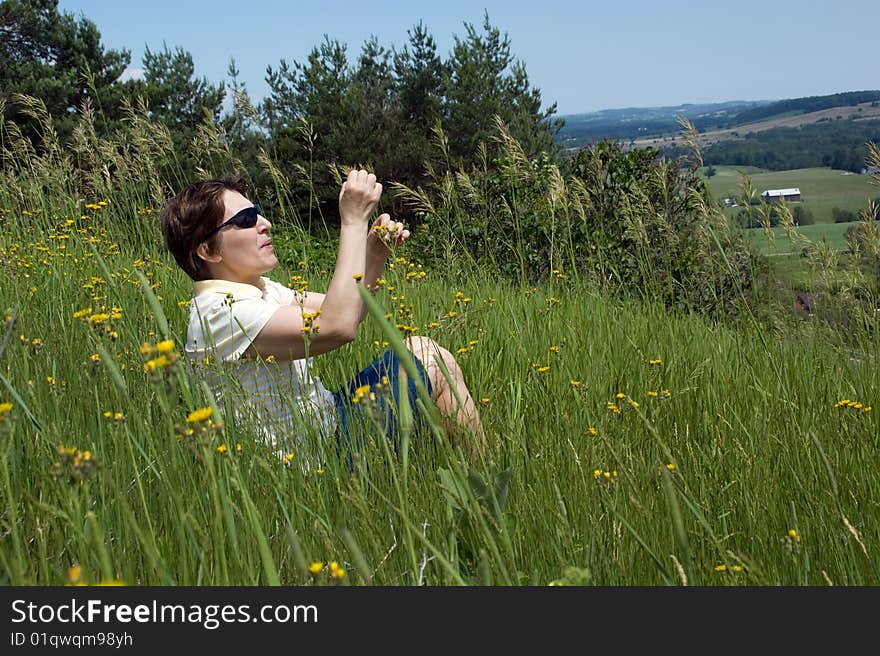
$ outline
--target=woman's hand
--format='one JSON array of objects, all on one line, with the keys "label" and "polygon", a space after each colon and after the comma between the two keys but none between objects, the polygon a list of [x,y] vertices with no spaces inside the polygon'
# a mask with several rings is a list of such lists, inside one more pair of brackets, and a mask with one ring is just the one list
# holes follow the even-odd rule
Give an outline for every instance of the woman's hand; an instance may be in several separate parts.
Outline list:
[{"label": "woman's hand", "polygon": [[342,225],[362,225],[366,226],[372,213],[375,209],[381,196],[382,190],[382,185],[376,181],[376,176],[364,170],[351,170],[348,175],[347,179],[342,185],[339,196],[339,202],[340,216]]}]

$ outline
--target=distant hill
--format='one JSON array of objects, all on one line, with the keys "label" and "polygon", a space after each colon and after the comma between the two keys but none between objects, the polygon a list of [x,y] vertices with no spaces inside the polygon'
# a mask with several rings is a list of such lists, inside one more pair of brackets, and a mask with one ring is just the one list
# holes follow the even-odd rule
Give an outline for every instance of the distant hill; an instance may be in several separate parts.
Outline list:
[{"label": "distant hill", "polygon": [[678,117],[687,117],[700,131],[726,127],[734,116],[745,111],[759,109],[773,101],[731,101],[722,103],[702,104],[686,104],[664,107],[609,109],[595,112],[561,116],[566,123],[557,136],[557,141],[566,148],[578,148],[605,139],[626,140],[652,138],[675,134],[681,130]]},{"label": "distant hill", "polygon": [[853,106],[880,101],[880,91],[873,90],[869,91],[861,91],[847,92],[823,96],[805,97],[779,101],[740,112],[734,118],[735,122],[727,127],[733,127],[785,115],[794,115],[805,114],[838,107]]},{"label": "distant hill", "polygon": [[[699,131],[698,141],[703,149],[724,142],[758,138],[761,133],[783,128],[792,129],[838,121],[845,119],[863,121],[880,119],[880,100],[856,105],[837,106],[806,113],[787,112],[771,116],[755,122],[745,123],[734,122],[732,127]],[[638,138],[630,140],[631,145],[638,147],[652,146],[660,148],[672,145],[681,145],[683,140],[680,128],[677,132],[664,137],[646,138]],[[850,124],[851,128],[855,129],[855,125]]]},{"label": "distant hill", "polygon": [[680,135],[679,117],[687,118],[701,134],[705,145],[751,133],[783,126],[796,127],[811,123],[840,118],[865,118],[880,113],[880,90],[868,90],[782,100],[733,101],[711,104],[685,104],[672,107],[630,108],[605,110],[591,113],[562,116],[566,123],[557,136],[557,141],[567,149],[575,150],[603,139],[611,139],[632,142],[636,145],[662,147],[662,143]]},{"label": "distant hill", "polygon": [[[848,117],[840,116],[789,127],[782,125],[761,131],[750,132],[739,138],[720,139],[710,145],[706,144],[701,146],[705,164],[713,164],[753,166],[776,171],[824,166],[858,174],[867,168],[868,143],[880,143],[880,107],[857,105],[857,111]],[[666,144],[661,150],[668,156],[676,156],[676,152]],[[830,109],[801,116],[806,117],[817,113],[835,111]]]}]

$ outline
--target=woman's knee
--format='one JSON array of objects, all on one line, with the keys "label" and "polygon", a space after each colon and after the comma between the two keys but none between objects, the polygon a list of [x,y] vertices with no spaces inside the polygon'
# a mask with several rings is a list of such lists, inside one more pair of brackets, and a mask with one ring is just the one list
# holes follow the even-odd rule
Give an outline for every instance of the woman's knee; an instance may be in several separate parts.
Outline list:
[{"label": "woman's knee", "polygon": [[421,362],[432,381],[444,377],[437,362],[438,358],[453,377],[459,375],[460,368],[453,354],[428,336],[409,336],[405,341],[407,347]]},{"label": "woman's knee", "polygon": [[428,337],[415,335],[407,338],[405,341],[407,347],[423,364],[427,365],[433,362],[435,357],[440,357],[446,362],[448,351],[442,347],[434,340]]},{"label": "woman's knee", "polygon": [[414,335],[405,339],[405,344],[410,351],[424,363],[427,357],[433,354],[439,346],[433,339],[424,336]]}]

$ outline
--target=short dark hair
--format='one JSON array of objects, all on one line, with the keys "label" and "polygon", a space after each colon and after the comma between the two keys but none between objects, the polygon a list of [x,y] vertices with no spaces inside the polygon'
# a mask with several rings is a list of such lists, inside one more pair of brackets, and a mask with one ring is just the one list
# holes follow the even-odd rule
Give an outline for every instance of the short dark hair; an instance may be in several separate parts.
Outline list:
[{"label": "short dark hair", "polygon": [[[211,275],[206,263],[196,252],[196,248],[205,241],[205,236],[222,221],[225,211],[222,195],[225,190],[235,191],[247,196],[247,183],[241,175],[233,175],[222,178],[192,183],[182,190],[164,206],[160,217],[162,230],[166,245],[180,267],[195,281],[209,279]],[[218,235],[214,235],[206,242],[210,253],[214,248]]]}]

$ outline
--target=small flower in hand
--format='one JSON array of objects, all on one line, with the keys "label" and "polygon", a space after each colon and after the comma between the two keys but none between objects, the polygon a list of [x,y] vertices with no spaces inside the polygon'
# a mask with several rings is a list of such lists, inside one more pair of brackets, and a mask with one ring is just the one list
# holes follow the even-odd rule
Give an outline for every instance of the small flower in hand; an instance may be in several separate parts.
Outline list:
[{"label": "small flower in hand", "polygon": [[377,237],[384,246],[390,250],[400,245],[410,236],[410,232],[403,223],[392,221],[388,213],[380,215],[372,227],[371,233]]}]

